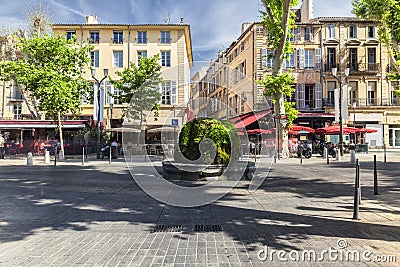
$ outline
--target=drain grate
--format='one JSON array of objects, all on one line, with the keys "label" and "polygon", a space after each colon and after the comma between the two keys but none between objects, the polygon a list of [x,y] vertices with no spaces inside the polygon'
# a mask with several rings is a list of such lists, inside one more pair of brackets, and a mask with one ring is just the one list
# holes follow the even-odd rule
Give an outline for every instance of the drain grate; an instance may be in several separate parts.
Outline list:
[{"label": "drain grate", "polygon": [[195,225],[194,230],[196,232],[217,232],[222,231],[222,226],[218,224],[219,225]]},{"label": "drain grate", "polygon": [[156,225],[154,229],[150,232],[182,232],[183,230],[183,225]]}]

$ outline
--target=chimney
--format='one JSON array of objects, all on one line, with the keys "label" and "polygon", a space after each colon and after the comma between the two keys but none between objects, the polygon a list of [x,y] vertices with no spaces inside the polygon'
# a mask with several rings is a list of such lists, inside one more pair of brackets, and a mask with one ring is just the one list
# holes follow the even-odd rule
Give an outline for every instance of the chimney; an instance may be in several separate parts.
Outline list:
[{"label": "chimney", "polygon": [[301,9],[300,7],[301,15],[301,22],[304,23],[308,22],[309,20],[313,18],[313,0],[302,0]]},{"label": "chimney", "polygon": [[184,17],[180,18],[180,24],[184,24],[184,18],[182,18]]},{"label": "chimney", "polygon": [[93,15],[89,15],[87,16],[86,17],[86,24],[98,24],[98,21],[97,16]]},{"label": "chimney", "polygon": [[242,26],[241,33],[242,33],[248,29],[251,24],[250,22],[244,22],[243,24],[242,22]]}]

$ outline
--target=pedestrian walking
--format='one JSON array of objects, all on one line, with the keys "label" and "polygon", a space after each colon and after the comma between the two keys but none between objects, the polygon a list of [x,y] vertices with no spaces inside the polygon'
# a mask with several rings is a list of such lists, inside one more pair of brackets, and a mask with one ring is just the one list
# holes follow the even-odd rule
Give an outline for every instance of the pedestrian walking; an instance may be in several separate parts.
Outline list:
[{"label": "pedestrian walking", "polygon": [[4,149],[5,141],[4,136],[3,138],[2,134],[0,134],[0,159],[4,159],[4,155],[5,153]]}]

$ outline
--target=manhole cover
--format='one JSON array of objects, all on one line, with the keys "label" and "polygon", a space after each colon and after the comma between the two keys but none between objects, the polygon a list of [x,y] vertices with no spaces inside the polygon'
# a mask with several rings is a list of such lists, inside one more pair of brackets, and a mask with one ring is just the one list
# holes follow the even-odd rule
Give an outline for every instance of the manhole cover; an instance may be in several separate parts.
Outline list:
[{"label": "manhole cover", "polygon": [[183,231],[183,226],[181,225],[156,225],[154,229],[150,232],[179,232]]},{"label": "manhole cover", "polygon": [[220,225],[195,225],[194,230],[196,232],[215,232],[222,231],[222,226]]}]

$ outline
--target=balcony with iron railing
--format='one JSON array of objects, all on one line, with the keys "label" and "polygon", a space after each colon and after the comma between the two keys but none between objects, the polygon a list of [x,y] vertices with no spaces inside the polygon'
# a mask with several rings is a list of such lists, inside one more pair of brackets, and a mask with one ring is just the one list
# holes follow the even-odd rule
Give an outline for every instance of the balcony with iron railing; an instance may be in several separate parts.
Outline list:
[{"label": "balcony with iron railing", "polygon": [[327,72],[331,72],[333,68],[337,68],[339,72],[340,70],[340,64],[338,63],[325,63],[324,66],[324,71]]},{"label": "balcony with iron railing", "polygon": [[[348,105],[351,106],[355,102],[357,107],[361,107],[382,106],[400,106],[400,99],[398,98],[350,98],[348,101]],[[323,106],[326,107],[333,107],[335,106],[335,102],[333,98],[327,98],[323,99]]]},{"label": "balcony with iron railing", "polygon": [[350,74],[357,72],[368,73],[376,73],[381,71],[381,65],[378,63],[350,63],[346,66],[350,69]]}]

